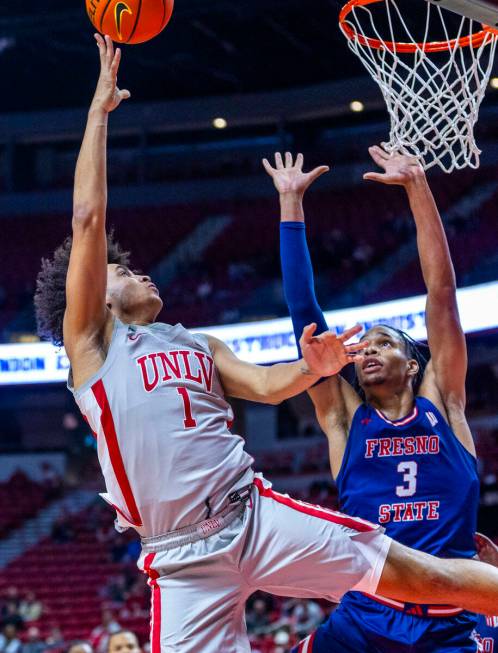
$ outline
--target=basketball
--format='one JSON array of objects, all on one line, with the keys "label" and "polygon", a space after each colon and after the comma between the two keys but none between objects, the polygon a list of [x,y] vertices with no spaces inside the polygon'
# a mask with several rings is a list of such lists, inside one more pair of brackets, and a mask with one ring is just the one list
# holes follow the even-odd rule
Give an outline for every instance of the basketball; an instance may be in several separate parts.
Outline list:
[{"label": "basketball", "polygon": [[116,43],[135,44],[141,43],[151,40],[165,28],[169,21],[173,12],[174,0],[86,0],[86,7],[88,15],[93,25],[100,33],[109,35]]}]

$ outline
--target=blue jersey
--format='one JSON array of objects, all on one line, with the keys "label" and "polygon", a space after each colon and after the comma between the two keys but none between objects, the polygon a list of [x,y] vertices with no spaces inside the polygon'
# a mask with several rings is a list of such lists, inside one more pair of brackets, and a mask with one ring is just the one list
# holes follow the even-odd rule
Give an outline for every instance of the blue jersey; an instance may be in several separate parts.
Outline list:
[{"label": "blue jersey", "polygon": [[498,653],[498,616],[492,617],[487,617],[481,616],[477,625],[475,637],[481,647],[479,650],[483,653]]},{"label": "blue jersey", "polygon": [[412,413],[404,419],[391,422],[378,410],[366,404],[360,406],[354,416],[341,469],[337,479],[341,509],[348,514],[383,524],[389,536],[408,546],[437,556],[470,558],[476,553],[473,537],[476,527],[479,492],[479,480],[476,460],[459,441],[437,408],[427,398],[417,397]]}]

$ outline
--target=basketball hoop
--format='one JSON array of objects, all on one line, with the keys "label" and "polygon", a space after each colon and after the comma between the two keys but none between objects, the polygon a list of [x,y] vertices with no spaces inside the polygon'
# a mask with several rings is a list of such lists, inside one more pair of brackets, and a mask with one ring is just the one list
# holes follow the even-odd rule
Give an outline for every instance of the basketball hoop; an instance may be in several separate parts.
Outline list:
[{"label": "basketball hoop", "polygon": [[[340,12],[339,23],[351,49],[360,59],[382,91],[391,120],[390,140],[382,146],[389,152],[398,151],[418,157],[426,170],[437,164],[447,173],[469,166],[478,168],[480,151],[475,142],[474,128],[491,73],[498,37],[498,31],[487,25],[476,24],[472,19],[462,16],[455,34],[450,36],[444,9],[426,2],[427,10],[424,31],[419,40],[415,38],[398,5],[401,0],[349,0]],[[438,28],[444,38],[435,41],[429,37]],[[381,35],[378,25],[383,20],[388,36]],[[379,5],[371,9],[367,5]]]}]

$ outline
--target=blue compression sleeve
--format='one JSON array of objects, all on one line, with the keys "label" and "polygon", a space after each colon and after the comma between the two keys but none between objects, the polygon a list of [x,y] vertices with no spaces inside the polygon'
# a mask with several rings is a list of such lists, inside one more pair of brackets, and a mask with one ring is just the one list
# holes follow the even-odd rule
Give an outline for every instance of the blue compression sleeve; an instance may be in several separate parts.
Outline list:
[{"label": "blue compression sleeve", "polygon": [[299,346],[299,340],[306,325],[315,322],[317,326],[316,335],[329,330],[321,308],[318,303],[315,295],[313,269],[306,239],[305,224],[301,222],[280,222],[280,250],[284,292],[293,325],[299,356],[301,356],[301,350]]}]

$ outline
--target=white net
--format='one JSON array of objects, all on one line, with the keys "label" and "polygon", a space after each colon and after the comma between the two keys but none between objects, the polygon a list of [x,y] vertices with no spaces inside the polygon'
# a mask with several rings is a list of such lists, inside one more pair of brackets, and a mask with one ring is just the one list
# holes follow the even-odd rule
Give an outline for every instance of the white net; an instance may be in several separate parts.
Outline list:
[{"label": "white net", "polygon": [[[481,152],[475,143],[474,128],[491,73],[498,35],[467,18],[458,19],[457,33],[448,34],[448,12],[428,3],[423,34],[413,34],[401,12],[399,0],[372,0],[373,6],[351,6],[340,27],[348,39],[349,47],[361,60],[382,91],[391,120],[389,142],[383,144],[387,151],[398,151],[418,157],[425,169],[438,165],[446,172],[467,167],[478,168]],[[429,38],[435,33],[443,35],[437,44]],[[419,17],[423,6],[420,0]]]}]

